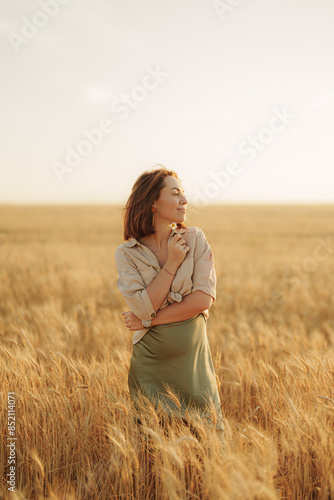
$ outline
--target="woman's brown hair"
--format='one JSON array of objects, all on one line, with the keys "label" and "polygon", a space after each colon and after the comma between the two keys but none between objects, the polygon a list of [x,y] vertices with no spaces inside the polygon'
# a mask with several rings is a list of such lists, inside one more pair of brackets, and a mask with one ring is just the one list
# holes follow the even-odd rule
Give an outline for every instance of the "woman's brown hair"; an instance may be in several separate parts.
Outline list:
[{"label": "woman's brown hair", "polygon": [[[131,194],[126,203],[123,216],[123,236],[125,241],[133,237],[137,239],[155,233],[153,225],[153,213],[151,209],[153,202],[159,199],[161,189],[165,187],[164,181],[167,176],[171,176],[179,179],[175,171],[169,170],[163,166],[161,168],[143,172],[134,183]],[[182,227],[186,227],[182,222],[178,222],[178,230]]]}]

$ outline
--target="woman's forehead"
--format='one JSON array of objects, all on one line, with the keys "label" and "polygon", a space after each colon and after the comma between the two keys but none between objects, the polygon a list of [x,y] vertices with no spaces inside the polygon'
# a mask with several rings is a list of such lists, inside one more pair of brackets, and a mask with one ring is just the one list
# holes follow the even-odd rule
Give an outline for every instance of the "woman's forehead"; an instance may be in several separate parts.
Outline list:
[{"label": "woman's forehead", "polygon": [[174,178],[169,178],[168,182],[166,182],[166,184],[165,188],[170,191],[173,189],[180,189],[178,190],[184,191],[182,184],[180,181]]}]

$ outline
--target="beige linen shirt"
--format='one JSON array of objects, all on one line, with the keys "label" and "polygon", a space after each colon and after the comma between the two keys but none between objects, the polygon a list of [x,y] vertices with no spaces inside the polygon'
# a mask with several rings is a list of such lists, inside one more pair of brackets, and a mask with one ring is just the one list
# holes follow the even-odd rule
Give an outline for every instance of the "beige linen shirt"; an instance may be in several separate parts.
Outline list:
[{"label": "beige linen shirt", "polygon": [[[157,315],[146,288],[154,279],[161,270],[157,257],[147,246],[132,237],[117,247],[115,251],[115,260],[118,273],[117,287],[123,295],[130,310],[141,320],[148,320]],[[185,258],[177,270],[169,291],[160,309],[165,307],[174,302],[181,302],[183,297],[195,291],[200,290],[206,293],[216,300],[216,276],[213,252],[202,229],[198,227],[189,227],[173,230],[168,240],[169,242],[173,232],[183,235],[189,249]],[[150,328],[144,328],[135,332],[133,336],[133,344],[138,343]],[[203,313],[206,319],[210,316],[207,308]]]}]

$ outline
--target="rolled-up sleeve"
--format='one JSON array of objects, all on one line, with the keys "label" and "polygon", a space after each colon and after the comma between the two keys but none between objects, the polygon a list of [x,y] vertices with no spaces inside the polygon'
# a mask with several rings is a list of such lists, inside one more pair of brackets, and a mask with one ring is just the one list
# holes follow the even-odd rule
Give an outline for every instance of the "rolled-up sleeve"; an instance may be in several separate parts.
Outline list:
[{"label": "rolled-up sleeve", "polygon": [[115,261],[118,273],[117,287],[122,294],[129,308],[136,316],[142,320],[148,320],[156,316],[156,313],[153,307],[151,300],[147,291],[142,277],[138,269],[122,248],[117,248],[115,252]]},{"label": "rolled-up sleeve", "polygon": [[212,250],[203,231],[198,227],[197,232],[194,253],[194,268],[192,278],[192,292],[199,290],[204,292],[212,297],[214,302],[216,299],[216,281],[217,283],[216,273],[214,265],[214,258]]}]

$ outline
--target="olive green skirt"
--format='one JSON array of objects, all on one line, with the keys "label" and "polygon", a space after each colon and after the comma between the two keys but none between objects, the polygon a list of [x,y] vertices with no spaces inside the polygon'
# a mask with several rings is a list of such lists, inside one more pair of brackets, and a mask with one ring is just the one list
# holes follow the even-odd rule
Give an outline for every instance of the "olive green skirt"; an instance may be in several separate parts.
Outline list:
[{"label": "olive green skirt", "polygon": [[[133,345],[128,381],[130,395],[136,410],[140,411],[138,396],[141,391],[153,404],[158,412],[161,407],[170,416],[176,415],[186,420],[190,415],[206,419],[208,425],[224,432],[223,417],[211,353],[206,331],[206,317],[201,313],[191,318],[177,322],[154,326],[150,328],[139,342]],[[177,396],[177,400],[166,391],[169,387]]]}]

